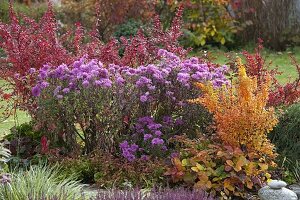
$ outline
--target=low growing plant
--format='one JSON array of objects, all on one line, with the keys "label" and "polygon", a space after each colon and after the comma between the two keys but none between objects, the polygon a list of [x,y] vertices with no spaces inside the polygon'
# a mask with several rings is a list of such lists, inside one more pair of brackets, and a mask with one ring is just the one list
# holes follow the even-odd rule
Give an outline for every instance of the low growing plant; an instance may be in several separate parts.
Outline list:
[{"label": "low growing plant", "polygon": [[276,165],[269,157],[265,157],[253,152],[246,152],[237,147],[225,146],[215,141],[210,141],[206,138],[202,138],[201,140],[190,140],[183,137],[177,137],[174,142],[180,145],[180,155],[172,158],[173,167],[167,169],[165,175],[169,175],[174,183],[183,183],[187,186],[192,187],[211,192],[213,194],[227,198],[231,196],[238,196],[244,198],[246,198],[249,192],[256,191],[262,187],[263,185],[271,176],[268,172],[268,170]]}]

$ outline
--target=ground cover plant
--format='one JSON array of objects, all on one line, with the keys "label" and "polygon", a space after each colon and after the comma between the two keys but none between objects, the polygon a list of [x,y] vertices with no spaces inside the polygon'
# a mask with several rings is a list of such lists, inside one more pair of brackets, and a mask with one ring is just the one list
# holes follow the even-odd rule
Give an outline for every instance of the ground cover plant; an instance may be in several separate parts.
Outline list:
[{"label": "ground cover plant", "polygon": [[[6,106],[10,101],[14,111],[6,109],[4,118],[20,109],[29,112],[32,122],[13,127],[10,134],[1,140],[13,155],[4,166],[0,186],[0,192],[4,199],[70,199],[74,198],[83,199],[81,183],[93,184],[98,188],[115,188],[110,192],[99,193],[97,198],[124,198],[129,196],[144,199],[168,199],[185,198],[212,199],[249,198],[273,177],[286,177],[292,183],[300,177],[297,167],[286,170],[275,163],[285,156],[292,156],[281,146],[282,140],[287,141],[287,134],[297,138],[293,130],[296,125],[297,105],[299,98],[299,65],[296,58],[291,58],[297,72],[295,79],[284,83],[278,81],[278,70],[272,68],[262,55],[263,48],[261,40],[254,52],[241,51],[242,59],[230,54],[226,65],[217,64],[210,56],[210,52],[192,57],[187,49],[181,46],[182,26],[191,26],[197,45],[214,40],[219,43],[230,41],[232,30],[237,28],[234,20],[227,15],[237,9],[226,10],[235,5],[230,1],[196,1],[190,2],[160,1],[168,11],[177,8],[175,13],[166,13],[172,20],[162,21],[159,16],[152,15],[150,26],[128,33],[111,35],[116,26],[107,21],[113,27],[104,30],[106,21],[101,21],[86,29],[78,23],[60,28],[50,2],[45,16],[38,20],[16,14],[10,2],[10,23],[0,22],[0,46],[3,50],[0,77],[3,81],[1,94]],[[121,15],[131,16],[139,7],[122,8],[121,2],[98,1],[107,7],[115,4]],[[114,9],[103,12],[97,4],[92,15],[99,19],[108,15],[122,21],[120,16],[113,16]],[[193,12],[200,8],[207,11],[198,22]],[[151,188],[151,192],[144,193],[139,190],[127,190],[135,188]],[[188,16],[191,24],[183,24],[182,16]],[[225,31],[221,31],[226,20],[231,20]],[[45,166],[35,165],[45,160],[49,164]],[[273,135],[273,145],[268,136],[271,131]],[[226,16],[215,16],[220,10]],[[188,2],[187,11],[181,6]],[[57,163],[63,170],[58,172]],[[13,171],[7,167],[17,167]],[[169,186],[173,190],[163,190]],[[73,1],[64,1],[69,5]]]}]

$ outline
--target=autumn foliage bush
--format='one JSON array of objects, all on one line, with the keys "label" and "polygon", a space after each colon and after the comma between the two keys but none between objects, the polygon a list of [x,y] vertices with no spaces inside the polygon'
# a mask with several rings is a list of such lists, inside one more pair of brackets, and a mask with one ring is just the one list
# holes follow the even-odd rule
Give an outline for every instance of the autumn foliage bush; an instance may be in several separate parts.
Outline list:
[{"label": "autumn foliage bush", "polygon": [[252,78],[247,76],[245,68],[239,59],[237,60],[238,72],[238,79],[233,81],[231,85],[218,88],[200,83],[195,84],[205,93],[200,97],[189,102],[203,105],[212,113],[216,128],[216,135],[213,139],[212,145],[206,141],[197,141],[183,140],[183,142],[189,144],[187,148],[183,147],[180,151],[180,157],[173,158],[173,167],[167,171],[167,175],[171,175],[174,181],[184,181],[197,187],[207,189],[226,197],[231,195],[245,197],[247,190],[260,187],[270,176],[267,168],[276,165],[272,160],[277,156],[274,152],[274,147],[268,139],[267,134],[271,131],[278,121],[273,108],[267,108],[268,94],[270,83],[270,79],[267,73],[262,81],[261,85],[257,85],[257,78]]},{"label": "autumn foliage bush", "polygon": [[[114,32],[116,28],[116,26],[126,22],[127,20],[134,19],[136,20],[139,19],[146,23],[154,16],[155,12],[155,5],[154,1],[140,0],[128,0],[130,1],[116,0],[113,1],[109,0],[82,0],[78,1],[70,0],[62,0],[62,6],[60,12],[61,17],[63,22],[67,25],[72,25],[77,22],[84,24],[88,28],[92,29],[96,25],[101,39],[106,41],[110,39]],[[94,23],[97,21],[97,24]]]},{"label": "autumn foliage bush", "polygon": [[297,71],[298,77],[294,80],[290,80],[284,84],[278,82],[276,76],[282,74],[277,68],[273,69],[269,68],[271,63],[266,62],[266,60],[263,56],[263,42],[260,38],[256,47],[254,53],[250,53],[247,51],[242,51],[245,58],[245,67],[247,72],[251,77],[255,77],[259,86],[263,84],[265,75],[270,74],[271,83],[268,101],[267,105],[277,107],[283,106],[287,106],[299,101],[300,95],[300,66],[295,57],[291,56],[291,62],[295,67]]}]

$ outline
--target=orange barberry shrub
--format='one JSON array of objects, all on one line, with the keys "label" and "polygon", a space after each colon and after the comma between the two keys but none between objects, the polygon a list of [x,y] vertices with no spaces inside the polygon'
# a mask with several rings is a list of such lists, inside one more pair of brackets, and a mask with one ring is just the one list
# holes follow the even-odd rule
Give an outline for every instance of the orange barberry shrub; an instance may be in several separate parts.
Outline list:
[{"label": "orange barberry shrub", "polygon": [[202,96],[194,100],[190,100],[191,103],[200,104],[208,109],[213,115],[216,128],[216,137],[210,138],[202,136],[193,140],[180,137],[174,138],[174,143],[178,145],[178,150],[180,154],[172,158],[172,166],[168,167],[165,175],[170,176],[173,182],[180,183],[199,189],[203,189],[219,196],[223,199],[227,199],[234,195],[246,199],[251,192],[256,191],[263,186],[266,181],[271,178],[270,172],[276,165],[274,162],[276,155],[274,151],[274,147],[267,138],[267,134],[271,131],[278,121],[273,108],[266,108],[269,93],[270,79],[267,74],[262,83],[258,86],[256,78],[252,78],[247,76],[245,68],[241,63],[241,59],[238,59],[236,63],[238,67],[238,77],[229,85],[225,85],[220,88],[214,88],[212,84],[196,84],[203,92]]},{"label": "orange barberry shrub", "polygon": [[268,98],[270,82],[270,78],[267,74],[265,78],[264,83],[259,86],[257,84],[257,80],[247,76],[245,68],[242,64],[240,58],[238,58],[237,63],[239,71],[238,74],[238,79],[229,86],[225,86],[221,89],[215,88],[210,84],[206,85],[197,82],[197,87],[203,91],[205,95],[190,101],[193,103],[200,104],[206,107],[214,116],[214,120],[216,124],[217,132],[218,136],[224,144],[234,147],[238,147],[249,152],[256,152],[270,156],[272,156],[274,147],[267,138],[267,135],[278,122],[275,112],[273,108],[266,108]]}]

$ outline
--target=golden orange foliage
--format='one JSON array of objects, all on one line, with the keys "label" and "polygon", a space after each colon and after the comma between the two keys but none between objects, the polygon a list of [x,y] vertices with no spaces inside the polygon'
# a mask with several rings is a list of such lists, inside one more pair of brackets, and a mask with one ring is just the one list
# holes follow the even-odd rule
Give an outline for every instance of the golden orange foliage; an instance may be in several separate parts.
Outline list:
[{"label": "golden orange foliage", "polygon": [[237,63],[239,71],[238,76],[238,80],[234,81],[231,85],[220,88],[214,88],[211,84],[205,85],[201,83],[196,83],[197,87],[203,91],[204,95],[191,101],[191,102],[205,106],[214,115],[214,119],[216,123],[217,131],[219,137],[225,145],[231,145],[229,146],[245,149],[249,152],[254,152],[264,154],[269,156],[273,155],[273,146],[267,138],[267,133],[269,133],[278,122],[278,121],[273,108],[266,108],[270,83],[270,76],[265,77],[264,83],[259,87],[256,79],[247,76],[245,68],[242,63],[240,58],[238,58]]}]

